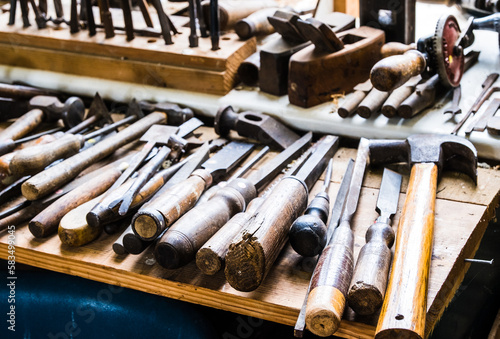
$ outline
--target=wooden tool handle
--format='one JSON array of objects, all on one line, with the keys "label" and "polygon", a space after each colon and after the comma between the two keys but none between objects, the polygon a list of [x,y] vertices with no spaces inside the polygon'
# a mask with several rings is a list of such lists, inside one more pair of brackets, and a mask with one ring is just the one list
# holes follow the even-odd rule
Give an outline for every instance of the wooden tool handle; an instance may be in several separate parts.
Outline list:
[{"label": "wooden tool handle", "polygon": [[438,167],[432,163],[416,163],[412,168],[405,202],[399,222],[396,239],[396,244],[392,268],[386,293],[376,330],[376,338],[392,338],[399,335],[408,338],[424,338],[425,323],[427,308],[427,299],[428,281],[432,248]]},{"label": "wooden tool handle", "polygon": [[172,187],[153,199],[136,214],[133,219],[132,224],[135,233],[143,240],[152,240],[157,238],[166,228],[172,224],[182,215],[187,211],[192,208],[207,186],[211,185],[212,177],[206,170],[196,170],[188,179]]},{"label": "wooden tool handle", "polygon": [[304,183],[293,177],[286,177],[280,181],[257,211],[252,216],[241,232],[236,237],[229,248],[226,258],[225,276],[231,286],[237,290],[247,292],[256,289],[261,283],[269,271],[281,250],[286,243],[288,232],[293,221],[306,210],[308,191]]},{"label": "wooden tool handle", "polygon": [[364,91],[355,91],[348,97],[338,109],[338,113],[340,117],[345,118],[346,118],[353,114],[358,106],[366,96],[368,94]]},{"label": "wooden tool handle", "polygon": [[415,49],[415,44],[405,44],[398,42],[389,42],[384,44],[381,48],[381,54],[382,58],[385,58],[390,56],[403,54],[408,51],[414,49]]},{"label": "wooden tool handle", "polygon": [[312,276],[306,311],[306,326],[313,333],[320,336],[329,336],[336,332],[340,324],[341,318],[344,311],[346,298],[353,271],[353,235],[348,221],[342,221],[335,231],[329,244],[323,251],[319,259]]},{"label": "wooden tool handle", "polygon": [[231,242],[235,237],[243,228],[244,224],[250,219],[252,215],[265,199],[261,198],[255,198],[249,204],[245,212],[242,212],[235,215],[221,228],[199,249],[196,255],[196,264],[202,273],[209,275],[213,275],[223,268],[225,257]]},{"label": "wooden tool handle", "polygon": [[18,151],[12,159],[10,163],[10,172],[16,175],[22,176],[35,174],[41,171],[53,162],[59,159],[67,158],[77,153],[83,145],[83,138],[79,135],[68,134],[53,142],[43,145],[39,145],[31,147]]},{"label": "wooden tool handle", "polygon": [[425,56],[417,50],[411,50],[402,55],[396,55],[385,58],[376,63],[373,67],[370,75],[371,81],[374,87],[381,91],[392,91],[403,84],[412,77],[420,74],[425,70],[426,64]]},{"label": "wooden tool handle", "polygon": [[256,190],[252,183],[245,179],[240,178],[232,181],[225,187],[217,191],[214,196],[205,203],[190,210],[172,225],[168,231],[164,234],[158,242],[155,249],[155,257],[158,263],[165,268],[172,269],[178,268],[185,265],[194,259],[196,254],[200,247],[237,213],[242,211],[246,207],[246,203],[253,199],[257,194]]},{"label": "wooden tool handle", "polygon": [[89,226],[86,220],[86,214],[104,197],[101,195],[83,204],[68,212],[60,221],[58,232],[59,238],[63,244],[73,247],[79,247],[91,242],[99,237],[103,230],[103,227],[93,227]]},{"label": "wooden tool handle", "polygon": [[378,221],[368,229],[366,236],[367,243],[361,249],[358,258],[347,298],[349,306],[357,313],[361,315],[369,315],[374,313],[381,307],[384,297],[390,265],[392,257],[391,249],[395,236],[392,227],[386,222],[382,221]]},{"label": "wooden tool handle", "polygon": [[384,102],[389,96],[390,92],[381,91],[375,88],[373,88],[363,100],[359,105],[356,111],[358,115],[366,119],[370,118],[373,114],[379,111],[382,106]]},{"label": "wooden tool handle", "polygon": [[19,118],[12,124],[0,133],[0,140],[10,140],[8,139],[16,140],[26,135],[37,127],[43,121],[44,115],[43,111],[39,109],[33,109],[28,112]]},{"label": "wooden tool handle", "polygon": [[83,185],[78,187],[60,198],[53,203],[32,219],[29,223],[29,230],[37,238],[45,237],[56,232],[60,221],[65,214],[82,204],[100,195],[106,191],[121,174],[120,168],[110,168]]},{"label": "wooden tool handle", "polygon": [[412,94],[414,90],[414,86],[401,86],[393,91],[384,103],[381,109],[382,114],[388,118],[392,118],[397,115],[397,111],[402,102],[408,98]]},{"label": "wooden tool handle", "polygon": [[125,129],[90,148],[75,155],[52,167],[34,176],[23,184],[22,189],[23,196],[30,200],[35,200],[50,193],[79,174],[83,169],[113,153],[115,150],[138,138],[144,134],[151,125],[164,123],[167,115],[163,113],[153,112],[129,126]]},{"label": "wooden tool handle", "polygon": [[17,226],[35,216],[44,209],[48,205],[40,204],[33,204],[4,218],[0,219],[0,231],[6,228],[10,225],[15,225]]}]

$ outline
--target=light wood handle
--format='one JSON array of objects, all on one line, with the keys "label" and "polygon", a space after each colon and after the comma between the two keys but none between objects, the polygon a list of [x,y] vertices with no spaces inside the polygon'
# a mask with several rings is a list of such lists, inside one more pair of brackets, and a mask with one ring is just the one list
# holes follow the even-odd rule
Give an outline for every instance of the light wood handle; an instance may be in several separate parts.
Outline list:
[{"label": "light wood handle", "polygon": [[387,99],[384,103],[381,109],[382,114],[388,118],[392,118],[397,115],[397,111],[402,102],[408,98],[412,94],[414,90],[414,86],[403,86],[394,90]]},{"label": "light wood handle", "polygon": [[145,206],[139,210],[137,214],[133,217],[132,225],[135,233],[143,240],[154,240],[168,227],[174,223],[179,217],[193,207],[207,186],[211,184],[212,177],[206,170],[196,170],[188,179],[172,187],[154,198]]},{"label": "light wood handle", "polygon": [[169,269],[174,269],[185,265],[194,259],[197,252],[203,244],[209,240],[223,225],[227,223],[232,216],[243,210],[249,201],[256,197],[257,193],[255,188],[252,183],[245,179],[240,178],[232,181],[225,187],[218,190],[213,197],[206,202],[190,210],[172,225],[159,240],[155,248],[155,257],[157,262],[162,266]]},{"label": "light wood handle", "polygon": [[381,306],[384,298],[387,281],[392,255],[390,248],[394,241],[395,236],[392,227],[386,222],[377,222],[368,229],[366,236],[367,243],[361,248],[355,268],[351,284],[347,298],[349,306],[358,314],[363,315],[369,315],[375,313]]},{"label": "light wood handle", "polygon": [[77,153],[83,145],[84,139],[79,135],[67,134],[61,138],[48,144],[34,146],[18,151],[12,159],[9,167],[11,173],[21,176],[35,174],[39,172],[56,160],[70,157]]},{"label": "light wood handle", "polygon": [[154,112],[137,121],[123,130],[90,148],[75,155],[52,167],[32,177],[22,185],[22,193],[28,200],[36,200],[52,192],[75,177],[84,169],[114,152],[115,150],[140,137],[154,124],[160,124],[166,121],[166,113]]},{"label": "light wood handle", "polygon": [[104,197],[101,195],[83,204],[68,212],[60,221],[58,232],[59,238],[63,244],[73,247],[79,247],[91,242],[99,237],[103,230],[103,227],[93,227],[89,226],[86,220],[86,214]]},{"label": "light wood handle", "polygon": [[414,49],[415,49],[415,44],[405,44],[398,42],[389,42],[384,44],[381,48],[381,54],[382,58],[385,58],[390,56],[403,54],[408,51]]},{"label": "light wood handle", "polygon": [[294,220],[303,213],[307,206],[307,190],[305,184],[293,177],[286,177],[279,182],[269,195],[266,200],[255,213],[230,245],[226,258],[225,276],[230,285],[237,290],[246,292],[254,290],[259,286],[269,271],[287,240],[288,232]]},{"label": "light wood handle", "polygon": [[411,50],[402,55],[396,55],[385,58],[376,63],[371,70],[370,78],[374,87],[381,91],[391,91],[402,85],[412,77],[420,74],[425,70],[426,64],[426,60],[423,54],[416,50]]},{"label": "light wood handle", "polygon": [[33,109],[23,115],[8,127],[1,132],[0,133],[0,140],[16,140],[26,135],[40,125],[44,118],[44,114],[42,110],[38,109]]},{"label": "light wood handle", "polygon": [[121,171],[117,168],[110,168],[83,185],[76,188],[60,198],[53,203],[32,219],[29,223],[29,230],[35,237],[39,238],[49,236],[57,231],[59,223],[63,216],[73,209],[86,202],[104,193],[114,182],[121,174]]},{"label": "light wood handle", "polygon": [[379,111],[382,106],[384,102],[389,96],[390,92],[381,91],[375,88],[373,88],[363,100],[359,105],[356,111],[358,115],[366,119],[370,118],[373,114]]},{"label": "light wood handle", "polygon": [[338,109],[338,113],[340,117],[345,118],[346,118],[353,114],[358,106],[363,100],[366,96],[368,94],[364,91],[355,91],[350,95],[348,99],[344,101],[342,105]]},{"label": "light wood handle", "polygon": [[399,335],[408,338],[424,338],[425,323],[427,308],[427,295],[433,235],[438,167],[432,163],[417,163],[412,168],[406,198],[398,226],[393,263],[386,294],[376,329],[376,338],[392,338]]},{"label": "light wood handle", "polygon": [[244,224],[249,220],[258,207],[262,204],[265,199],[261,198],[256,198],[251,201],[245,212],[242,212],[235,215],[221,228],[199,249],[196,255],[196,264],[202,273],[209,275],[213,275],[223,268],[225,257],[231,242],[235,237],[243,228]]},{"label": "light wood handle", "polygon": [[306,311],[306,326],[312,333],[321,336],[329,336],[336,332],[339,326],[346,302],[346,298],[353,271],[353,234],[349,222],[343,220],[335,231],[329,244],[323,251],[319,259],[312,276]]}]

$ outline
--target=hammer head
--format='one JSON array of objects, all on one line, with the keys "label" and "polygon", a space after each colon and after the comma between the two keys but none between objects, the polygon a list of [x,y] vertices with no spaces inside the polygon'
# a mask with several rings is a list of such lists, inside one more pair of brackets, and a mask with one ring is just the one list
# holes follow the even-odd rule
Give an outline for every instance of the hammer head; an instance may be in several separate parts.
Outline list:
[{"label": "hammer head", "polygon": [[438,172],[441,173],[444,169],[448,169],[466,174],[477,184],[477,151],[471,142],[461,137],[453,135],[421,134],[409,136],[406,140],[370,140],[369,146],[370,154],[370,163],[373,165],[400,162],[404,162],[408,163],[410,167],[417,163],[435,163],[438,167]]}]

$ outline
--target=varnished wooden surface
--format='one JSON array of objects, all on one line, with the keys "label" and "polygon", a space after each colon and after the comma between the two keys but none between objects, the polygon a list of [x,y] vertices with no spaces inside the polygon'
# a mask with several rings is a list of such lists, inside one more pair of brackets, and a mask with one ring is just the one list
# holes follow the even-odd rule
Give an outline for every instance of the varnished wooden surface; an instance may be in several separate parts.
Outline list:
[{"label": "varnished wooden surface", "polygon": [[[16,228],[16,258],[17,262],[112,284],[131,288],[155,294],[265,319],[293,326],[299,313],[311,274],[313,264],[310,259],[301,259],[287,244],[262,284],[256,291],[247,293],[236,291],[226,282],[222,270],[213,276],[206,276],[200,273],[194,262],[179,270],[165,270],[155,263],[151,247],[138,256],[121,256],[114,253],[110,247],[120,235],[107,236],[103,234],[93,243],[77,248],[62,245],[57,235],[44,239],[35,239],[25,225]],[[433,248],[429,283],[426,334],[432,329],[460,284],[468,266],[462,259],[473,257],[481,238],[499,200],[500,172],[480,168],[477,187],[465,175],[448,172],[444,174],[438,186]],[[365,242],[364,237],[367,229],[378,216],[375,209],[382,171],[376,168],[367,173],[361,193],[359,208],[353,219],[353,230],[355,238],[354,257],[356,261],[360,249]],[[356,317],[348,308],[336,335],[348,338],[373,338],[378,314],[370,318]],[[349,158],[355,158],[356,151],[352,149],[340,149],[335,156],[334,169],[330,194],[334,199]],[[409,173],[396,166],[395,169],[405,174],[398,211],[392,224],[396,229],[404,201]],[[0,235],[0,257],[7,258],[7,234],[4,230]],[[310,193],[311,199],[320,188],[320,181]]]}]

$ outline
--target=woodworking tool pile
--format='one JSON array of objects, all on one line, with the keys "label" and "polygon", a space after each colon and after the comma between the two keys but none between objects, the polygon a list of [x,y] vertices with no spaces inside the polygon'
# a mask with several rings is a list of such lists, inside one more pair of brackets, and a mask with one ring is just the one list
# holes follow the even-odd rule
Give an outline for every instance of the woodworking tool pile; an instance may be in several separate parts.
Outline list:
[{"label": "woodworking tool pile", "polygon": [[[330,214],[330,183],[340,138],[332,135],[319,136],[314,140],[311,132],[300,136],[273,118],[258,112],[235,112],[230,106],[219,109],[214,122],[215,140],[203,136],[202,122],[190,110],[170,103],[132,102],[115,106],[114,112],[96,93],[87,110],[81,98],[24,86],[2,85],[2,97],[11,94],[12,106],[19,105],[17,119],[0,132],[3,189],[1,193],[0,230],[6,229],[9,225],[26,226],[35,238],[44,238],[57,235],[67,250],[106,237],[115,237],[112,249],[117,257],[151,250],[159,266],[168,269],[177,269],[189,264],[196,265],[202,273],[209,276],[223,270],[228,283],[237,290],[247,292],[257,289],[265,279],[288,240],[295,251],[302,256],[318,258],[295,329],[295,336],[301,336],[305,327],[321,336],[331,335],[338,329],[346,304],[361,315],[373,314],[383,306],[376,333],[381,337],[403,331],[424,336],[428,277],[431,252],[436,190],[439,174],[444,168],[464,172],[476,183],[477,155],[473,145],[465,139],[452,135],[414,135],[405,140],[375,140],[361,139],[355,160],[349,162]],[[392,229],[391,220],[397,212],[402,176],[385,168],[376,208],[380,216],[367,232],[365,244],[354,264],[352,221],[357,209],[366,167],[407,161],[411,172],[404,205],[400,213],[397,237]],[[324,171],[323,185],[309,202],[309,193]],[[391,247],[395,241],[396,246],[390,279]],[[113,122],[115,113],[120,113],[123,119]],[[266,154],[271,148],[274,155]]]}]

